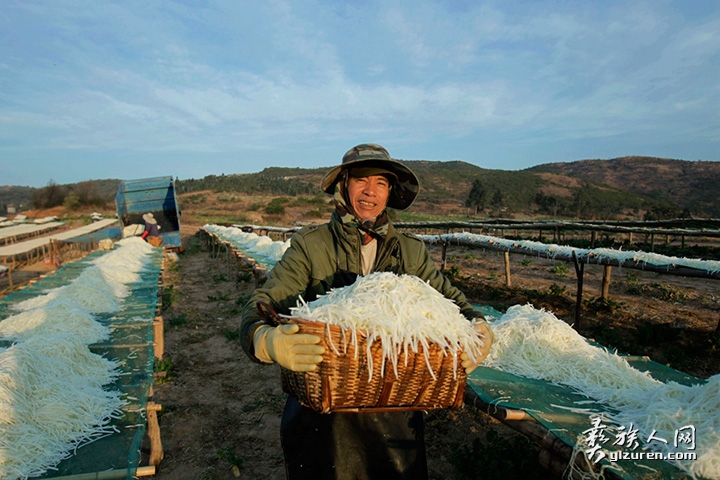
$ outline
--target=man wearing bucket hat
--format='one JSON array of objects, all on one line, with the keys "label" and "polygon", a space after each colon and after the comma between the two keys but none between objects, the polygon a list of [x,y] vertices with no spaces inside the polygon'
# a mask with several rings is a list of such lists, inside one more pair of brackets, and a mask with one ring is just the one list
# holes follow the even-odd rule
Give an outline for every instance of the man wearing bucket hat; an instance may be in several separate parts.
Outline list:
[{"label": "man wearing bucket hat", "polygon": [[[376,144],[363,144],[352,148],[344,155],[341,165],[332,168],[324,177],[320,188],[334,198],[336,207],[328,224],[301,229],[291,237],[291,245],[270,273],[267,282],[257,290],[242,311],[241,340],[243,349],[253,361],[269,364],[276,363],[292,371],[313,371],[322,360],[323,349],[319,336],[299,333],[297,325],[271,326],[260,314],[256,305],[262,301],[281,314],[287,314],[301,296],[307,303],[332,289],[350,285],[361,275],[382,271],[418,276],[460,307],[462,313],[469,319],[482,319],[482,314],[472,308],[463,294],[447,280],[437,268],[421,240],[395,231],[388,217],[386,207],[402,210],[409,208],[419,192],[419,180],[407,166],[391,158],[386,149]],[[290,394],[281,421],[281,437],[288,479],[305,479],[424,479],[428,477],[423,430],[423,418],[421,412],[338,413],[322,414],[302,405]],[[485,337],[483,356],[476,363],[464,355],[462,365],[468,373],[486,357],[492,342],[492,333],[485,322],[478,322],[476,329]]]}]

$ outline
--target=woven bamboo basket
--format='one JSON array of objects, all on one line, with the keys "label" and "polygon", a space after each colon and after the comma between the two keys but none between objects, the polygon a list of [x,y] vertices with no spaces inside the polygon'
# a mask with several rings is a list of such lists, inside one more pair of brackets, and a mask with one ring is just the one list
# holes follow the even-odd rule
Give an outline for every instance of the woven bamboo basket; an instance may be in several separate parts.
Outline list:
[{"label": "woven bamboo basket", "polygon": [[[314,372],[294,372],[281,367],[282,385],[284,391],[295,396],[300,403],[322,413],[338,412],[431,410],[457,408],[463,403],[467,375],[461,365],[460,352],[455,357],[430,342],[427,360],[423,347],[419,346],[417,352],[398,352],[397,372],[392,363],[384,359],[382,343],[378,338],[371,343],[372,377],[366,347],[369,339],[358,332],[356,345],[338,326],[296,318],[283,318],[283,322],[299,324],[301,333],[318,335],[325,350],[323,360]],[[434,375],[428,368],[428,363]]]}]

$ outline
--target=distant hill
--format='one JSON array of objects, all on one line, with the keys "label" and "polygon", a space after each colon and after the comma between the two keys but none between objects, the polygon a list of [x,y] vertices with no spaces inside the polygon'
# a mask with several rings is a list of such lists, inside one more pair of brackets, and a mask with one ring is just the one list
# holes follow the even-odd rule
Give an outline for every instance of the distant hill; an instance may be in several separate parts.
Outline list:
[{"label": "distant hill", "polygon": [[[411,211],[420,213],[463,214],[470,210],[464,205],[475,181],[479,182],[485,193],[481,215],[503,217],[533,215],[596,219],[642,219],[673,218],[690,215],[696,217],[720,217],[720,162],[697,162],[649,157],[625,157],[608,160],[584,160],[566,163],[549,163],[518,171],[484,169],[462,161],[399,160],[412,168],[419,178],[422,189]],[[198,179],[179,180],[176,184],[178,195],[207,190],[270,196],[320,195],[319,187],[321,180],[330,167],[312,169],[271,167],[252,174],[211,175]],[[0,187],[0,211],[8,203],[29,205],[34,189],[26,187]],[[96,187],[111,203],[120,180],[94,180]]]},{"label": "distant hill", "polygon": [[584,160],[566,163],[553,163],[539,165],[525,170],[530,173],[548,172],[592,181],[644,196],[665,205],[676,205],[684,209],[717,217],[720,213],[720,162],[698,161],[689,161],[649,157],[631,156],[605,160]]},{"label": "distant hill", "polygon": [[31,187],[19,186],[0,186],[0,216],[5,216],[7,207],[10,204],[16,208],[20,207],[20,208],[28,206],[33,193],[35,189]]},{"label": "distant hill", "polygon": [[[533,214],[601,219],[622,217],[637,218],[645,212],[657,208],[659,202],[645,195],[633,193],[622,188],[552,172],[512,171],[484,169],[459,160],[446,162],[414,160],[399,160],[411,168],[418,176],[421,186],[420,194],[412,210],[416,212],[429,213],[461,214],[469,212],[464,204],[475,181],[479,181],[485,192],[485,204],[482,209],[485,215],[502,216]],[[301,194],[319,194],[319,185],[328,168],[314,169],[286,168],[270,167],[258,173],[214,176],[180,181],[176,185],[179,194],[205,190],[220,192],[244,192],[248,194],[296,195]]]},{"label": "distant hill", "polygon": [[[117,179],[102,179],[98,180],[90,180],[71,184],[55,185],[64,195],[72,191],[88,193],[108,203],[113,203],[118,188],[121,180]],[[0,216],[5,216],[7,211],[8,206],[12,205],[18,211],[25,211],[33,209],[33,195],[49,186],[37,188],[22,186],[0,186]]]}]

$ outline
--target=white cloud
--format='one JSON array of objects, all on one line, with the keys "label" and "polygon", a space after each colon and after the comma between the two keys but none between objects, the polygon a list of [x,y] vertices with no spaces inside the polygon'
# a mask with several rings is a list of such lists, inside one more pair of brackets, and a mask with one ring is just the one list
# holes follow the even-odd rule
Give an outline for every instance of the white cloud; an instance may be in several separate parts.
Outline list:
[{"label": "white cloud", "polygon": [[217,0],[199,6],[196,2],[44,2],[30,0],[11,4],[0,13],[0,27],[9,41],[0,42],[0,123],[0,155],[42,149],[61,158],[63,149],[83,149],[101,156],[109,150],[135,152],[214,152],[230,156],[250,148],[276,156],[300,144],[332,145],[362,137],[383,138],[405,144],[414,140],[432,151],[458,151],[452,156],[469,160],[476,150],[459,151],[462,145],[496,141],[487,151],[503,152],[513,141],[527,146],[528,157],[534,141],[564,149],[568,139],[593,149],[580,157],[601,157],[595,139],[642,132],[646,145],[654,137],[660,146],[676,135],[684,136],[683,149],[695,138],[704,145],[688,151],[687,158],[695,158],[717,146],[720,95],[718,91],[720,4],[700,15],[672,2],[575,3],[572,9],[554,1],[468,3],[432,0],[383,2],[370,0],[338,4],[327,0],[252,2]]}]

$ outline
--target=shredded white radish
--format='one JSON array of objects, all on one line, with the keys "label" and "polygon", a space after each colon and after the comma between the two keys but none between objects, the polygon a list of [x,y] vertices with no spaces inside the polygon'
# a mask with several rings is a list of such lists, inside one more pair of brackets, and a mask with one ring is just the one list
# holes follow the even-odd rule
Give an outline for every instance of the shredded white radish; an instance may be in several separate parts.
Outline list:
[{"label": "shredded white radish", "polygon": [[11,347],[0,350],[0,478],[14,480],[40,476],[66,458],[70,457],[78,446],[115,432],[109,422],[120,417],[125,403],[120,392],[103,388],[120,375],[120,365],[91,352],[87,345],[108,339],[110,330],[96,321],[92,314],[116,312],[122,308],[122,301],[129,294],[128,284],[137,280],[153,248],[140,238],[132,237],[116,243],[118,248],[98,258],[68,285],[49,290],[43,295],[11,305],[11,310],[19,312],[0,321],[0,338],[15,342]]},{"label": "shredded white radish", "polygon": [[74,301],[90,313],[111,312],[115,311],[119,308],[120,300],[128,296],[127,284],[137,281],[139,273],[147,263],[147,254],[154,248],[139,238],[130,237],[116,243],[120,248],[113,250],[93,261],[93,265],[83,270],[79,277],[68,285],[53,289],[42,295],[14,304],[11,308],[15,310],[28,310],[45,306],[48,302],[61,297],[65,300],[69,299]]},{"label": "shredded white radish", "polygon": [[71,331],[86,344],[96,343],[108,337],[109,331],[108,327],[102,325],[95,320],[92,315],[72,300],[59,298],[45,304],[44,308],[38,308],[27,310],[7,318],[0,323],[0,338],[4,337],[11,340],[23,340],[39,336],[49,336],[66,333]]},{"label": "shredded white radish", "polygon": [[[569,325],[548,312],[528,305],[511,307],[499,320],[492,323],[494,343],[484,365],[518,375],[540,379],[568,386],[585,395],[605,403],[620,413],[611,416],[617,424],[627,426],[632,423],[646,440],[655,429],[659,438],[672,439],[676,429],[692,424],[697,430],[697,461],[673,461],[677,466],[694,476],[716,479],[720,477],[720,375],[713,376],[705,383],[687,386],[673,382],[663,383],[634,368],[622,357],[590,344]],[[672,441],[667,445],[657,441],[648,446],[652,449],[667,452],[673,448]]]},{"label": "shredded white radish", "polygon": [[282,257],[284,253],[290,246],[290,240],[282,241],[274,241],[270,238],[266,236],[262,236],[251,232],[243,232],[242,229],[235,227],[225,227],[217,225],[204,225],[203,229],[234,245],[240,251],[252,258],[259,264],[269,269],[277,263]]},{"label": "shredded white radish", "polygon": [[663,267],[685,267],[705,271],[712,274],[720,271],[720,261],[696,259],[682,257],[667,256],[650,252],[636,251],[625,251],[607,248],[585,249],[573,247],[565,245],[551,244],[528,240],[515,240],[464,232],[457,232],[443,235],[417,235],[426,243],[436,243],[446,241],[461,241],[480,246],[484,244],[493,244],[508,250],[512,248],[518,248],[526,250],[530,253],[542,253],[550,258],[554,258],[561,254],[569,258],[574,252],[578,258],[587,258],[594,257],[600,259],[612,259],[621,262],[633,262]]},{"label": "shredded white radish", "polygon": [[[351,286],[335,289],[309,303],[299,301],[297,307],[291,309],[291,316],[337,325],[350,337],[353,344],[357,344],[357,332],[364,332],[368,338],[366,350],[370,381],[373,369],[370,347],[376,339],[382,342],[384,360],[380,370],[383,377],[385,361],[390,361],[397,372],[398,360],[402,351],[417,353],[422,345],[431,375],[435,378],[428,361],[428,346],[430,342],[437,344],[447,354],[453,354],[455,374],[457,374],[457,354],[459,350],[467,352],[472,359],[476,359],[483,341],[473,328],[473,324],[462,315],[458,306],[418,277],[409,275],[397,275],[387,272],[376,272],[357,279]],[[337,346],[333,345],[333,349],[339,354]]]}]

